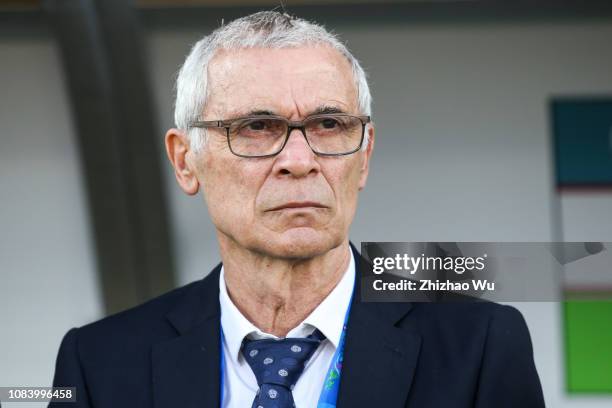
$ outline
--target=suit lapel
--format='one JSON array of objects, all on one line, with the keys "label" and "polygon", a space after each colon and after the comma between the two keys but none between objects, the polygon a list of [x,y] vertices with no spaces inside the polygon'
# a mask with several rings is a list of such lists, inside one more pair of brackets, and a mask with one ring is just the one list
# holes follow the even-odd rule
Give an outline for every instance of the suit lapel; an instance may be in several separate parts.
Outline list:
[{"label": "suit lapel", "polygon": [[421,336],[406,329],[395,326],[410,312],[412,305],[408,303],[375,303],[361,302],[360,297],[361,276],[359,264],[360,256],[353,247],[356,258],[356,284],[348,323],[337,407],[342,408],[361,406],[383,406],[387,408],[404,407],[413,379],[421,344]]},{"label": "suit lapel", "polygon": [[166,317],[179,334],[176,338],[157,344],[153,348],[152,361],[154,404],[155,408],[172,408],[177,407],[218,408],[220,403],[219,399],[220,381],[220,322],[219,291],[218,287],[220,264],[204,279],[196,284],[178,305]]}]

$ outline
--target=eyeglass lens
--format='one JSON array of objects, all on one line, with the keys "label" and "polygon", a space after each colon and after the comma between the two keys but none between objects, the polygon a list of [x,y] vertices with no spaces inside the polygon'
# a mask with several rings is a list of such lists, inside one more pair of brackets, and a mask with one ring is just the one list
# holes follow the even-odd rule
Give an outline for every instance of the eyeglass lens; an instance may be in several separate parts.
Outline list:
[{"label": "eyeglass lens", "polygon": [[[232,123],[228,130],[230,145],[234,153],[247,156],[256,156],[276,154],[282,149],[289,130],[289,122],[281,118],[248,118]],[[318,116],[304,120],[304,131],[309,144],[315,152],[325,154],[341,154],[351,152],[358,148],[363,135],[363,123],[359,118],[351,116]]]}]

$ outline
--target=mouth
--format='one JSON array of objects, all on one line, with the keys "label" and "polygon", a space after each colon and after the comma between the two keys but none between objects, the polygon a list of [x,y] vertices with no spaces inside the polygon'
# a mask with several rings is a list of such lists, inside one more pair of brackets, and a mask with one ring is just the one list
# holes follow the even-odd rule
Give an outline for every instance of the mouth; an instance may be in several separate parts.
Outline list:
[{"label": "mouth", "polygon": [[302,202],[289,202],[273,208],[267,211],[275,211],[295,209],[323,209],[327,207],[317,202],[304,201]]}]

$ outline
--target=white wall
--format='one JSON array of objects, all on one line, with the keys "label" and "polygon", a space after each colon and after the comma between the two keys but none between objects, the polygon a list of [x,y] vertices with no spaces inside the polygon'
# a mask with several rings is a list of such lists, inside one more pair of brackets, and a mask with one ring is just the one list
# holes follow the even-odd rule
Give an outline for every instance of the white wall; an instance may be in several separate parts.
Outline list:
[{"label": "white wall", "polygon": [[[56,48],[53,42],[41,36],[0,37],[0,80],[2,84],[0,95],[0,300],[0,386],[51,386],[55,360],[61,339],[69,328],[100,318],[102,311],[84,189],[65,88]],[[47,405],[43,404],[14,403],[5,405],[22,407]]]},{"label": "white wall", "polygon": [[[357,244],[361,241],[554,241],[554,194],[548,111],[548,100],[555,95],[612,93],[612,22],[564,23],[533,22],[520,25],[493,23],[450,25],[430,24],[353,27],[345,24],[333,27],[362,61],[369,74],[374,98],[374,120],[377,125],[377,141],[368,187],[362,196],[357,217],[352,229],[352,239]],[[564,390],[561,310],[558,303],[517,303],[527,320],[533,337],[536,362],[543,383],[547,406],[558,408],[592,408],[610,406],[612,397],[569,397]],[[167,172],[181,283],[202,277],[218,260],[213,228],[207,217],[202,197],[188,198],[179,192],[168,166]],[[172,123],[172,79],[191,43],[212,27],[203,25],[199,31],[151,30],[149,46],[161,125],[160,136]],[[609,201],[599,211],[612,213]],[[603,227],[603,234],[612,234],[610,227]],[[602,234],[593,229],[596,240]],[[589,232],[579,236],[589,239]]]},{"label": "white wall", "polygon": [[612,242],[612,193],[608,192],[565,192],[560,195],[560,205],[563,227],[563,235],[566,241],[589,241]]}]

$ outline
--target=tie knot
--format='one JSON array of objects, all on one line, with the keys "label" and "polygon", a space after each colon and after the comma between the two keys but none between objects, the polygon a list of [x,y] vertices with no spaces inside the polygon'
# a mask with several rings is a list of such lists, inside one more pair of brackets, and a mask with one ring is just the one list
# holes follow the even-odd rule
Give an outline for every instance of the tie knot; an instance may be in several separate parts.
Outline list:
[{"label": "tie knot", "polygon": [[254,373],[260,388],[263,384],[278,385],[291,390],[301,375],[307,362],[325,337],[318,329],[312,334],[305,338],[266,339],[258,340],[244,340],[242,353]]}]

